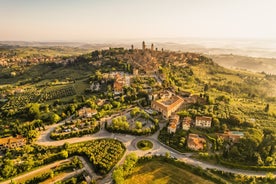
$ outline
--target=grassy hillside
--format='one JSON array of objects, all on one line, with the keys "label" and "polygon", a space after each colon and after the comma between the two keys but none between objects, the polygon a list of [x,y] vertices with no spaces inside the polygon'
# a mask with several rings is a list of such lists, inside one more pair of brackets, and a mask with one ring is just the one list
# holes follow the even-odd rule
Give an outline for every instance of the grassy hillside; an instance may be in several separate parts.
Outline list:
[{"label": "grassy hillside", "polygon": [[[8,99],[8,103],[15,108],[11,111],[5,111],[7,118],[3,118],[3,121],[8,122],[13,121],[19,117],[14,118],[10,115],[19,112],[18,109],[23,108],[29,103],[45,103],[52,105],[58,99],[61,103],[65,102],[68,106],[80,100],[81,104],[86,99],[90,98],[92,93],[86,93],[85,91],[93,80],[97,79],[96,72],[98,70],[102,73],[114,71],[120,71],[131,72],[134,67],[139,68],[139,73],[143,73],[152,72],[148,75],[156,75],[164,79],[163,83],[156,90],[168,88],[174,89],[176,93],[179,92],[188,91],[192,94],[201,96],[205,99],[206,103],[193,106],[188,106],[182,110],[189,111],[190,115],[194,116],[199,115],[209,115],[222,121],[220,125],[226,124],[230,128],[244,128],[249,123],[252,127],[268,128],[275,131],[276,115],[276,77],[272,75],[227,69],[216,64],[209,58],[197,54],[162,51],[139,50],[134,52],[130,50],[118,49],[108,49],[110,50],[97,51],[77,57],[74,62],[66,64],[44,63],[28,66],[13,68],[4,67],[0,68],[0,94]],[[241,122],[248,123],[232,127],[228,122],[233,115],[241,119]],[[146,92],[140,86],[131,85],[131,89],[135,88],[138,93]],[[11,92],[18,88],[25,89],[25,93],[19,94]],[[37,90],[38,94],[34,97],[29,93],[29,89]],[[102,86],[103,88],[112,87],[112,81]],[[65,109],[55,110],[60,116]],[[16,71],[17,75],[13,76],[9,75],[12,71]],[[17,99],[21,100],[21,106],[15,105],[18,104]],[[148,66],[152,67],[155,71],[149,70]],[[265,111],[266,105],[269,105],[269,109]],[[63,91],[67,91],[66,95],[62,95]],[[6,107],[3,101],[0,105]],[[5,110],[9,110],[12,108],[5,108]],[[26,53],[29,48],[26,48]]]}]

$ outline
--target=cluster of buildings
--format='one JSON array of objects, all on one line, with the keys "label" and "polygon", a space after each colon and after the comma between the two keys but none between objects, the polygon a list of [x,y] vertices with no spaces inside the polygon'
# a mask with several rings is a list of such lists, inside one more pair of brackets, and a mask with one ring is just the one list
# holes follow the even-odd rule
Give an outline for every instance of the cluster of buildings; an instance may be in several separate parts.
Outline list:
[{"label": "cluster of buildings", "polygon": [[12,137],[0,138],[0,151],[3,151],[7,149],[12,149],[23,146],[26,144],[26,139],[21,136],[18,135],[17,137]]},{"label": "cluster of buildings", "polygon": [[13,57],[7,56],[1,56],[0,61],[0,66],[6,67],[16,65],[14,64],[21,65],[28,65],[33,64],[53,62],[60,63],[68,62],[72,60],[71,58],[69,59],[64,60],[60,57],[56,56],[58,57],[40,56],[27,58],[23,57],[11,56]]},{"label": "cluster of buildings", "polygon": [[[196,116],[195,121],[193,124],[195,127],[204,128],[210,128],[212,123],[212,119],[211,117],[203,116]],[[179,119],[180,119],[178,115],[172,115],[170,119],[170,122],[167,131],[170,133],[175,133],[177,128],[180,123]],[[182,129],[187,131],[188,130],[189,130],[192,124],[192,119],[189,117],[184,117],[182,121]],[[172,122],[174,123],[171,123]]]}]

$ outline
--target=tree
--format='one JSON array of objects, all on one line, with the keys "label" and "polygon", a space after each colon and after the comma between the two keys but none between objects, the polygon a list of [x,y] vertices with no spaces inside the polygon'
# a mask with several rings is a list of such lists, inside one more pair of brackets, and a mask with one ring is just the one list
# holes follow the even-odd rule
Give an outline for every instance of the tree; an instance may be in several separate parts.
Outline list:
[{"label": "tree", "polygon": [[11,180],[10,184],[17,184],[17,182],[13,180]]},{"label": "tree", "polygon": [[50,178],[54,178],[54,172],[51,168],[50,173]]},{"label": "tree", "polygon": [[54,113],[51,113],[49,117],[49,121],[51,125],[52,124],[59,122],[61,119],[61,118],[58,114]]},{"label": "tree", "polygon": [[221,129],[224,131],[226,131],[228,128],[226,124],[224,124],[226,123],[222,124]]},{"label": "tree", "polygon": [[209,87],[208,84],[205,84],[204,88],[204,92],[208,91]]},{"label": "tree", "polygon": [[27,131],[25,134],[25,138],[26,137],[28,142],[30,143],[34,142],[34,141],[37,137],[39,133],[37,130],[29,130],[31,131]]},{"label": "tree", "polygon": [[103,76],[101,72],[98,70],[95,72],[95,77],[97,81],[98,81],[102,80]]},{"label": "tree", "polygon": [[220,129],[220,122],[218,118],[213,118],[212,124],[213,122],[213,127],[214,127],[216,131]]},{"label": "tree", "polygon": [[233,126],[240,126],[243,122],[241,118],[239,116],[235,115],[230,115],[229,120],[229,124],[231,124]]},{"label": "tree", "polygon": [[77,178],[74,177],[72,178],[71,179],[72,184],[77,184]]},{"label": "tree", "polygon": [[23,148],[23,152],[27,154],[31,153],[34,149],[35,148],[30,145],[25,145]]},{"label": "tree", "polygon": [[273,157],[268,156],[268,158],[267,156],[265,161],[266,165],[274,165],[275,159],[274,161]]},{"label": "tree", "polygon": [[136,121],[135,125],[137,129],[141,129],[142,127],[142,122]]},{"label": "tree", "polygon": [[103,109],[107,111],[112,109],[113,106],[110,104],[106,104],[102,107],[105,108]]},{"label": "tree", "polygon": [[32,157],[28,157],[28,159],[24,162],[22,166],[24,170],[24,171],[28,171],[33,168],[33,167],[35,163]]},{"label": "tree", "polygon": [[124,173],[123,168],[124,167],[120,166],[118,167],[114,170],[114,171],[112,175],[112,177],[116,184],[123,184],[124,182]]},{"label": "tree", "polygon": [[264,163],[259,153],[258,152],[254,152],[253,158],[257,165],[261,166],[265,164]]},{"label": "tree", "polygon": [[16,175],[17,171],[15,166],[14,165],[13,161],[9,160],[6,160],[4,166],[1,170],[1,172],[4,178],[6,178]]},{"label": "tree", "polygon": [[39,119],[40,115],[40,104],[36,103],[30,103],[32,104],[28,104],[27,107],[27,114],[30,119]]},{"label": "tree", "polygon": [[68,151],[64,150],[63,149],[60,153],[61,157],[67,159],[68,157]]},{"label": "tree", "polygon": [[126,174],[129,174],[132,169],[135,165],[138,159],[138,156],[134,153],[130,153],[130,154],[126,156],[126,159],[123,165],[124,171],[125,169]]},{"label": "tree", "polygon": [[66,142],[63,144],[63,147],[66,151],[69,147],[69,144],[70,143]]},{"label": "tree", "polygon": [[73,163],[74,167],[82,168],[82,163],[78,157],[76,156],[74,156],[72,160],[72,165]]},{"label": "tree", "polygon": [[265,112],[269,112],[270,106],[271,105],[267,104],[264,110]]}]

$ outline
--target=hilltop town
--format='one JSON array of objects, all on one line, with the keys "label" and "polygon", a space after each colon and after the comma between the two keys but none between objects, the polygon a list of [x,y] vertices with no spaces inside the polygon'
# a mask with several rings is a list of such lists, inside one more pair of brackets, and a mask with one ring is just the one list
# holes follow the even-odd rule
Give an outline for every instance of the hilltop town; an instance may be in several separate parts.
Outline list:
[{"label": "hilltop town", "polygon": [[[12,179],[17,182],[38,182],[54,180],[71,183],[65,179],[75,177],[76,182],[96,182],[103,183],[112,181],[119,183],[131,178],[133,169],[137,169],[137,165],[148,162],[169,163],[194,174],[200,182],[205,181],[217,183],[232,183],[246,176],[245,182],[275,182],[276,158],[276,130],[274,125],[276,121],[276,97],[271,91],[276,81],[276,77],[270,74],[231,70],[220,66],[202,54],[186,52],[176,52],[154,47],[154,43],[147,44],[143,41],[140,48],[136,48],[132,45],[128,48],[111,48],[103,50],[97,50],[84,54],[63,57],[59,56],[24,57],[20,61],[24,67],[11,67],[16,60],[11,53],[0,54],[0,85],[0,155],[0,168],[0,183]],[[38,167],[44,168],[49,173],[24,180],[16,175],[35,172]],[[248,174],[254,169],[257,174]],[[51,168],[46,168],[47,164],[53,164]],[[64,174],[64,180],[57,179]],[[60,162],[66,160],[66,164]]]}]

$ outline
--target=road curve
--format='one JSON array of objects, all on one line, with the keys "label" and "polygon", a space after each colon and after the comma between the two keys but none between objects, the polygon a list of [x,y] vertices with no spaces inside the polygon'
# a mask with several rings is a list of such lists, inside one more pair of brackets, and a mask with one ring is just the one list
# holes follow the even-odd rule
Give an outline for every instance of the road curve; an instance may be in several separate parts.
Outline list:
[{"label": "road curve", "polygon": [[[58,146],[62,145],[67,142],[70,143],[74,143],[92,140],[104,138],[111,138],[116,139],[122,142],[126,147],[126,152],[123,157],[118,163],[117,165],[121,164],[124,160],[126,155],[133,152],[139,156],[152,155],[165,155],[165,153],[170,152],[172,156],[173,156],[179,160],[192,165],[201,167],[204,169],[210,168],[220,170],[225,172],[229,172],[237,174],[241,174],[249,176],[265,177],[268,172],[262,171],[255,171],[235,169],[228,168],[220,165],[215,165],[201,161],[191,158],[189,153],[185,154],[181,153],[166,145],[158,141],[158,137],[159,131],[151,136],[135,136],[115,133],[111,133],[107,131],[103,128],[98,132],[94,134],[80,137],[61,140],[57,141],[50,139],[50,133],[58,126],[65,122],[64,122],[47,127],[47,130],[43,131],[37,141],[36,144],[48,146]],[[147,151],[144,151],[137,149],[136,144],[138,141],[143,139],[146,139],[151,141],[154,145],[152,149]],[[111,182],[111,172],[101,181],[100,179],[99,183],[106,183]],[[272,173],[276,175],[276,172]],[[163,124],[161,127],[165,126]],[[7,183],[2,183],[5,184]]]}]

